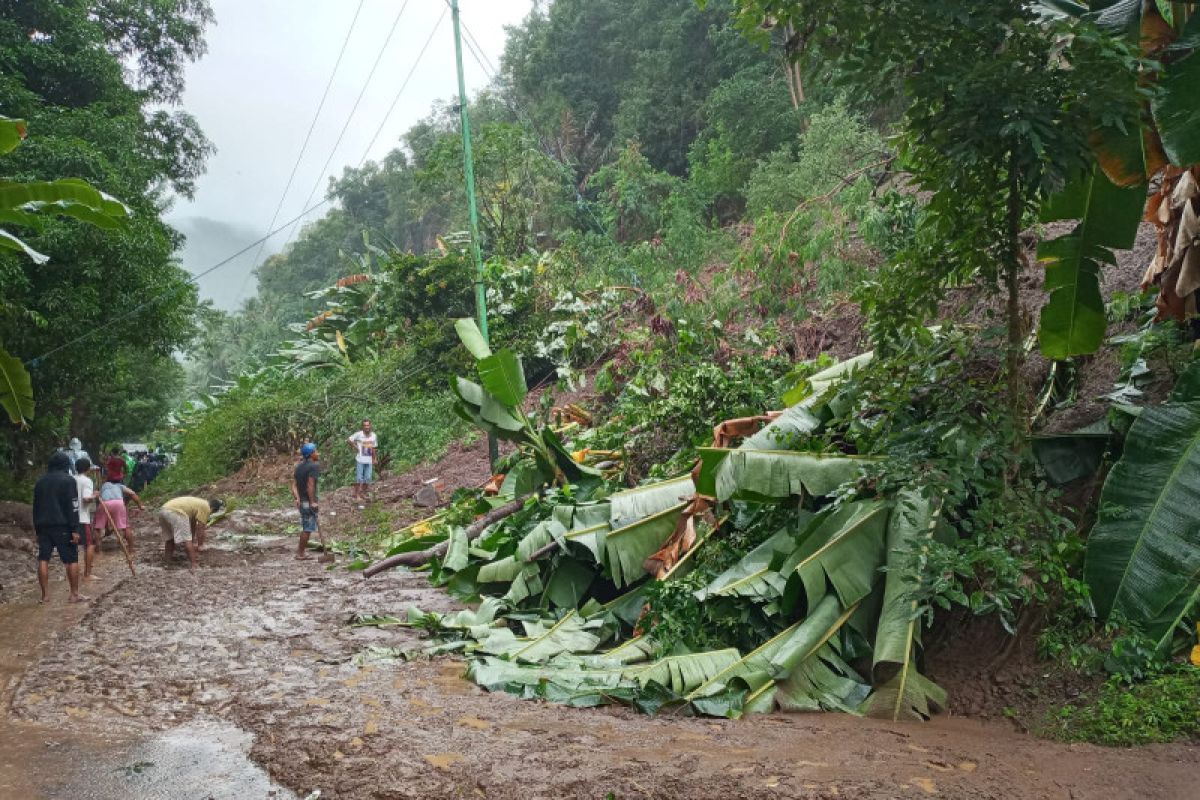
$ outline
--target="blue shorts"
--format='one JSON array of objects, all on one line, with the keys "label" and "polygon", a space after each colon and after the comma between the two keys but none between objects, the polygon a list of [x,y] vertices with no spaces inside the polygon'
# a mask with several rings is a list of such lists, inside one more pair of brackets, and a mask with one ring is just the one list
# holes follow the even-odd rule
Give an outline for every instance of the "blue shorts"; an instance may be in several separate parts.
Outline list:
[{"label": "blue shorts", "polygon": [[308,533],[313,533],[318,531],[318,512],[312,508],[308,502],[302,501],[300,505],[300,512],[302,531]]},{"label": "blue shorts", "polygon": [[356,462],[356,483],[366,483],[371,482],[373,466],[371,463],[364,463]]},{"label": "blue shorts", "polygon": [[63,564],[73,564],[78,562],[78,545],[71,540],[76,531],[68,528],[37,529],[38,561],[49,561],[53,553],[56,549]]}]

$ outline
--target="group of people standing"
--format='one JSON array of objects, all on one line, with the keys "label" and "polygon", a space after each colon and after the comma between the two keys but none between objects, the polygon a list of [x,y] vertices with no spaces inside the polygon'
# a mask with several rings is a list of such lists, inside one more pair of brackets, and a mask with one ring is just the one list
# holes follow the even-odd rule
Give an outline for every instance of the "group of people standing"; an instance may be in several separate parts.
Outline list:
[{"label": "group of people standing", "polygon": [[[47,599],[50,559],[56,551],[65,568],[70,588],[69,602],[82,602],[90,599],[80,593],[81,581],[95,579],[94,571],[102,538],[108,533],[116,535],[132,560],[136,544],[129,523],[128,503],[132,502],[142,512],[145,508],[139,495],[125,483],[133,471],[119,448],[114,448],[102,467],[93,463],[78,439],[72,439],[68,449],[56,451],[49,459],[46,472],[34,486],[32,512],[38,547],[38,575],[42,603]],[[195,569],[210,514],[220,509],[223,502],[193,497],[178,497],[164,503],[158,513],[158,520],[165,539],[165,556],[170,562],[178,543],[186,548],[191,569]],[[81,576],[79,567],[79,549],[84,550],[84,568]],[[95,485],[101,477],[99,491]]]},{"label": "group of people standing", "polygon": [[[114,448],[102,466],[93,462],[76,437],[67,448],[56,451],[48,460],[47,471],[35,484],[33,495],[33,518],[38,544],[38,575],[42,603],[47,599],[50,559],[56,551],[65,567],[70,589],[69,602],[83,602],[90,599],[79,592],[82,580],[93,580],[101,540],[108,532],[116,535],[132,559],[136,544],[129,523],[129,502],[142,512],[146,509],[138,493],[127,485],[127,478],[136,471],[119,448]],[[184,496],[166,501],[156,513],[164,542],[164,557],[170,564],[178,546],[185,548],[191,570],[196,568],[210,517],[224,506],[221,500]],[[291,490],[302,525],[296,555],[297,560],[308,560],[307,547],[312,533],[321,538],[323,552],[319,561],[333,560],[319,529],[319,483],[321,471],[316,444],[306,441],[299,450],[302,458],[292,475]],[[364,502],[378,462],[378,438],[369,419],[364,419],[360,429],[345,440],[355,453],[355,501]],[[84,568],[80,575],[79,549],[84,548]]]}]

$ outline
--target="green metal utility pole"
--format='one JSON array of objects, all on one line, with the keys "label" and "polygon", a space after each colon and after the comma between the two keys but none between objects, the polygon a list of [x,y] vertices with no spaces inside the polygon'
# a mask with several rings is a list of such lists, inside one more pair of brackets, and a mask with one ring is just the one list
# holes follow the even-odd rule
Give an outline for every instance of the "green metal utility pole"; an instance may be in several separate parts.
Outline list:
[{"label": "green metal utility pole", "polygon": [[[485,342],[489,342],[486,301],[486,291],[480,241],[471,138],[468,107],[463,66],[460,17],[458,0],[450,0],[454,36],[463,149],[465,183],[468,205],[469,229],[472,253],[476,271],[475,288],[477,324]],[[494,467],[498,457],[497,441],[494,435],[488,434],[489,463]]]}]

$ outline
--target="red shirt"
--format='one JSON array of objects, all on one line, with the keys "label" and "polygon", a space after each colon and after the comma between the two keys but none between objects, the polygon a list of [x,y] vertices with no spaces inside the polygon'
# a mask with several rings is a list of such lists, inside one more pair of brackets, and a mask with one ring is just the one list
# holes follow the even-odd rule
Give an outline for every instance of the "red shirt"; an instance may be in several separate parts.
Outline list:
[{"label": "red shirt", "polygon": [[126,467],[124,460],[119,455],[111,455],[106,462],[106,477],[112,481],[120,481],[124,478]]}]

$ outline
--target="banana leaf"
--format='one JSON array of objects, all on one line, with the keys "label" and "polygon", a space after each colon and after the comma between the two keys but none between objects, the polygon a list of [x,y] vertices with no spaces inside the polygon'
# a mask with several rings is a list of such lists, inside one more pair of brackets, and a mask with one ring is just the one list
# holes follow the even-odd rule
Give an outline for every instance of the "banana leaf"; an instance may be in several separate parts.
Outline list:
[{"label": "banana leaf", "polygon": [[1128,188],[1116,186],[1097,165],[1090,173],[1074,181],[1045,205],[1040,216],[1041,222],[1080,220],[1072,232],[1038,245],[1037,256],[1046,266],[1046,288],[1051,294],[1041,313],[1039,336],[1042,353],[1049,358],[1058,359],[1095,352],[1103,341],[1106,322],[1104,301],[1101,295],[1098,275],[1103,264],[1116,264],[1112,248],[1127,249],[1133,246],[1146,195],[1144,181]]},{"label": "banana leaf", "polygon": [[1092,475],[1099,469],[1111,437],[1111,430],[1106,420],[1095,425],[1073,432],[1061,434],[1045,434],[1034,436],[1031,441],[1034,454],[1049,480],[1056,485],[1062,485],[1078,479]]},{"label": "banana leaf", "polygon": [[538,564],[524,564],[522,568],[513,579],[502,599],[512,607],[516,607],[528,598],[540,595],[544,592],[545,587],[541,578],[541,572]]},{"label": "banana leaf", "polygon": [[795,388],[784,394],[784,402],[793,407],[798,403],[807,399],[818,400],[830,388],[851,375],[854,370],[870,362],[874,357],[872,350],[846,360],[813,374],[803,381]]},{"label": "banana leaf", "polygon": [[770,502],[806,492],[813,496],[826,496],[844,483],[857,477],[862,465],[874,460],[862,457],[776,450],[751,450],[744,447],[736,449],[716,448],[699,448],[702,465],[696,488],[698,493],[723,502],[732,498],[761,502]]},{"label": "banana leaf", "polygon": [[945,690],[921,674],[913,663],[909,662],[888,681],[876,687],[870,696],[859,706],[859,712],[868,716],[898,720],[925,721],[937,710],[945,707],[947,696]]},{"label": "banana leaf", "polygon": [[604,653],[604,657],[609,660],[617,661],[624,664],[632,664],[646,661],[656,653],[657,647],[653,641],[645,636],[639,636],[628,640]]},{"label": "banana leaf", "polygon": [[[1174,165],[1185,167],[1200,162],[1200,92],[1196,91],[1200,83],[1200,49],[1168,65],[1159,80],[1159,90],[1153,102],[1153,112],[1166,154]],[[1193,10],[1193,16],[1188,23],[1189,33],[1200,38],[1200,16]]]},{"label": "banana leaf", "polygon": [[618,588],[630,585],[646,576],[643,565],[647,557],[659,550],[673,532],[679,515],[688,504],[684,502],[625,527],[609,532],[599,531],[595,534],[597,547],[603,555],[603,561],[611,579]]},{"label": "banana leaf", "polygon": [[30,374],[19,359],[0,348],[0,404],[14,424],[23,425],[33,419],[35,406]]},{"label": "banana leaf", "polygon": [[549,577],[545,579],[544,599],[551,605],[558,608],[577,608],[585,600],[588,590],[598,574],[595,569],[574,558],[562,557],[554,563]]},{"label": "banana leaf", "polygon": [[945,706],[945,692],[918,672],[915,662],[916,650],[920,642],[920,624],[917,605],[911,594],[918,589],[924,562],[921,548],[929,543],[936,533],[940,519],[941,505],[910,489],[899,492],[887,531],[887,569],[883,602],[876,633],[872,671],[877,676],[895,669],[861,708],[865,714],[894,720],[928,718],[931,707]]},{"label": "banana leaf", "polygon": [[523,403],[527,390],[524,373],[518,358],[510,349],[504,348],[479,360],[477,365],[480,381],[485,391],[509,409],[516,409]]},{"label": "banana leaf", "polygon": [[469,543],[464,529],[456,526],[450,533],[448,548],[443,561],[443,568],[452,571],[458,571],[464,569],[469,562],[468,547]]},{"label": "banana leaf", "polygon": [[[785,563],[789,557],[796,552],[799,545],[816,527],[813,523],[815,515],[810,512],[797,511],[798,533],[789,529],[780,530],[749,552],[738,562],[715,578],[706,586],[695,593],[696,598],[701,601],[713,596],[734,596],[770,601],[778,599],[782,594],[786,584]],[[819,515],[818,523],[828,515]]]},{"label": "banana leaf", "polygon": [[585,619],[573,610],[568,612],[561,619],[549,626],[540,621],[524,622],[525,636],[519,638],[508,628],[493,628],[479,644],[478,651],[504,657],[515,662],[542,663],[560,654],[572,654],[593,652],[603,639],[597,632],[602,628],[602,621]]},{"label": "banana leaf", "polygon": [[883,535],[887,525],[888,507],[882,500],[845,504],[821,526],[826,528],[842,523],[824,543],[821,536],[815,535],[804,542],[819,545],[796,564],[796,575],[803,587],[807,608],[814,608],[826,593],[828,587],[832,587],[841,601],[842,607],[850,607],[870,594],[879,576],[884,557]]},{"label": "banana leaf", "polygon": [[635,666],[627,668],[622,674],[644,687],[653,682],[666,687],[678,695],[685,695],[737,662],[741,658],[739,653],[734,647],[721,650],[664,657],[645,666]]},{"label": "banana leaf", "polygon": [[470,318],[462,318],[455,321],[455,330],[461,342],[477,361],[491,356],[492,352],[475,321]]},{"label": "banana leaf", "polygon": [[696,493],[690,475],[686,474],[676,478],[642,486],[612,494],[607,499],[609,504],[610,514],[609,524],[615,530],[642,519],[652,516],[676,505],[685,499],[689,499]]},{"label": "banana leaf", "polygon": [[843,615],[835,597],[827,595],[806,619],[795,623],[753,651],[714,675],[686,695],[688,700],[724,691],[734,679],[741,679],[752,693],[778,677],[785,676],[827,642],[843,624],[848,614]]},{"label": "banana leaf", "polygon": [[1084,574],[1099,616],[1106,620],[1116,614],[1164,645],[1195,599],[1200,576],[1200,435],[1200,402],[1185,402],[1145,408],[1129,430],[1122,457],[1112,469],[1102,490],[1098,520],[1088,539]]}]

